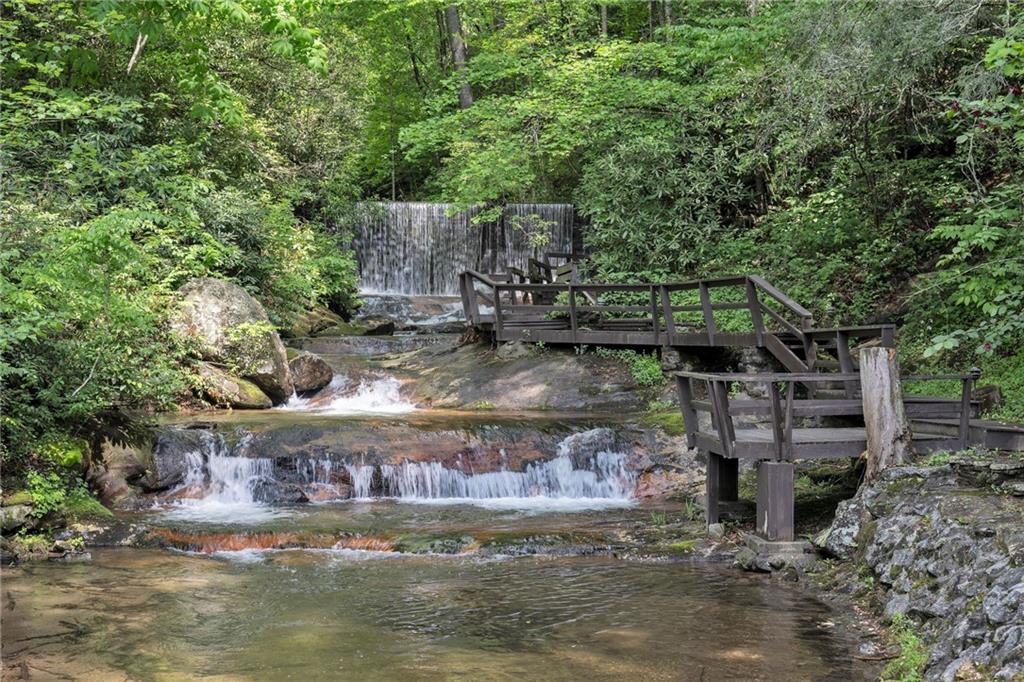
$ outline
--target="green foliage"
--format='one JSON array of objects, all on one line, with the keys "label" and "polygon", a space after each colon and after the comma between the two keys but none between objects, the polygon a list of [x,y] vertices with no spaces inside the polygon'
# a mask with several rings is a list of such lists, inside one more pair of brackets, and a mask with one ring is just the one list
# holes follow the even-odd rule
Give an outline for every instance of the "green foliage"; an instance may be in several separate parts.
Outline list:
[{"label": "green foliage", "polygon": [[891,634],[900,647],[900,655],[888,663],[881,674],[881,679],[886,682],[921,682],[924,678],[922,672],[928,658],[928,651],[920,637],[915,630],[913,622],[901,614],[895,614],[892,619]]},{"label": "green foliage", "polygon": [[0,121],[0,162],[4,167],[0,217],[0,367],[4,475],[32,466],[36,443],[63,432],[95,442],[103,436],[128,437],[129,413],[170,408],[189,385],[190,349],[177,346],[166,325],[175,289],[192,276],[232,278],[263,301],[278,324],[289,312],[321,302],[343,311],[355,306],[356,270],[345,232],[328,229],[352,194],[353,147],[361,131],[353,80],[360,72],[349,33],[336,30],[323,42],[312,22],[331,19],[314,5],[253,0],[125,1],[16,0],[6,4],[0,27],[5,52],[0,88],[5,114]]},{"label": "green foliage", "polygon": [[640,387],[651,387],[661,385],[665,380],[657,354],[653,353],[649,354],[625,349],[611,349],[602,347],[595,350],[597,356],[615,359],[627,365],[633,378]]},{"label": "green foliage", "polygon": [[43,517],[52,512],[56,511],[62,507],[67,497],[67,484],[63,477],[54,471],[46,474],[35,471],[29,471],[26,478],[27,490],[32,502],[32,516]]}]

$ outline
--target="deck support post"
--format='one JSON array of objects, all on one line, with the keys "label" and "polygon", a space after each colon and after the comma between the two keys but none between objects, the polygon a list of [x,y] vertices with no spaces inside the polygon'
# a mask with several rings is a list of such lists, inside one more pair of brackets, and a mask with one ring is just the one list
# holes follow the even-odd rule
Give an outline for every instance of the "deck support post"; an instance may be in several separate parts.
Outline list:
[{"label": "deck support post", "polygon": [[708,461],[706,471],[706,521],[708,525],[718,523],[720,519],[720,502],[733,502],[738,500],[738,460],[724,457],[714,453],[708,453]]},{"label": "deck support post", "polygon": [[792,541],[794,537],[794,468],[793,462],[773,461],[759,461],[757,468],[757,508],[756,512],[757,532],[764,538],[770,541]]},{"label": "deck support post", "polygon": [[913,453],[912,434],[906,416],[895,348],[875,347],[862,350],[860,357],[860,375],[867,449],[866,481],[870,482],[876,480],[886,468],[905,464]]}]

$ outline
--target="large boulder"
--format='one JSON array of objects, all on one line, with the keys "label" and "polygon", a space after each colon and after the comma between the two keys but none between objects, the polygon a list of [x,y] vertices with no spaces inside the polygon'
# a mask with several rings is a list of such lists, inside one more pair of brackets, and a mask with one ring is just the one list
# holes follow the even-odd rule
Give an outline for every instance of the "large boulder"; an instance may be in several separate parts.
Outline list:
[{"label": "large boulder", "polygon": [[329,383],[333,377],[333,371],[328,363],[318,356],[304,351],[299,353],[289,361],[289,367],[295,391],[300,394],[318,391]]},{"label": "large boulder", "polygon": [[285,349],[278,334],[269,325],[269,319],[262,305],[240,287],[230,282],[211,278],[199,278],[188,281],[179,292],[183,299],[171,327],[184,336],[195,340],[204,359],[236,368],[241,376],[255,384],[276,404],[286,401],[293,392]]},{"label": "large boulder", "polygon": [[263,409],[270,408],[273,404],[271,400],[255,383],[234,376],[208,363],[200,363],[197,372],[202,377],[204,393],[216,404],[239,409]]}]

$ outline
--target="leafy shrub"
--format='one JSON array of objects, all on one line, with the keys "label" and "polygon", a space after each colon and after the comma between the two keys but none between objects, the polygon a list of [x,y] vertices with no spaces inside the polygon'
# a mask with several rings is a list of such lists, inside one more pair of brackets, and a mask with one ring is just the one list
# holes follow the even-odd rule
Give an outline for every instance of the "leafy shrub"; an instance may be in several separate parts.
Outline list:
[{"label": "leafy shrub", "polygon": [[888,663],[882,672],[881,679],[885,682],[923,682],[922,671],[928,659],[928,653],[927,649],[914,628],[914,624],[905,616],[901,614],[894,614],[892,621],[892,635],[900,646],[900,655]]},{"label": "leafy shrub", "polygon": [[659,385],[664,382],[664,375],[662,371],[660,362],[656,354],[643,353],[626,349],[597,348],[595,352],[601,357],[617,359],[627,365],[634,379],[639,386],[650,387]]}]

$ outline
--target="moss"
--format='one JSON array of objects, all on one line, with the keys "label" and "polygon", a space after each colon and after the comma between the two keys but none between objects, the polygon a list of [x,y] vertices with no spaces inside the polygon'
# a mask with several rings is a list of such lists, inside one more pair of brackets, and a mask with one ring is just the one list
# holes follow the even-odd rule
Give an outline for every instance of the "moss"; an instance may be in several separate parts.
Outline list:
[{"label": "moss", "polygon": [[4,506],[9,506],[27,504],[32,504],[32,498],[29,492],[25,490],[20,490],[15,492],[14,492],[4,498],[3,503]]},{"label": "moss", "polygon": [[469,409],[476,410],[496,410],[496,405],[489,401],[481,400],[476,402],[469,406]]},{"label": "moss", "polygon": [[288,361],[290,361],[297,357],[302,351],[291,347],[285,347],[286,357]]},{"label": "moss", "polygon": [[66,517],[77,520],[93,518],[112,518],[114,514],[97,500],[83,491],[77,490],[68,495],[60,511]]},{"label": "moss", "polygon": [[681,412],[678,410],[664,410],[645,414],[640,418],[640,422],[645,425],[662,429],[668,436],[680,436],[685,435],[686,431]]},{"label": "moss", "polygon": [[901,493],[906,491],[911,488],[919,486],[925,480],[920,477],[913,476],[895,480],[887,484],[886,489],[889,493]]},{"label": "moss", "polygon": [[697,542],[695,539],[685,539],[683,540],[679,540],[666,545],[666,549],[676,552],[689,553],[695,549]]}]

